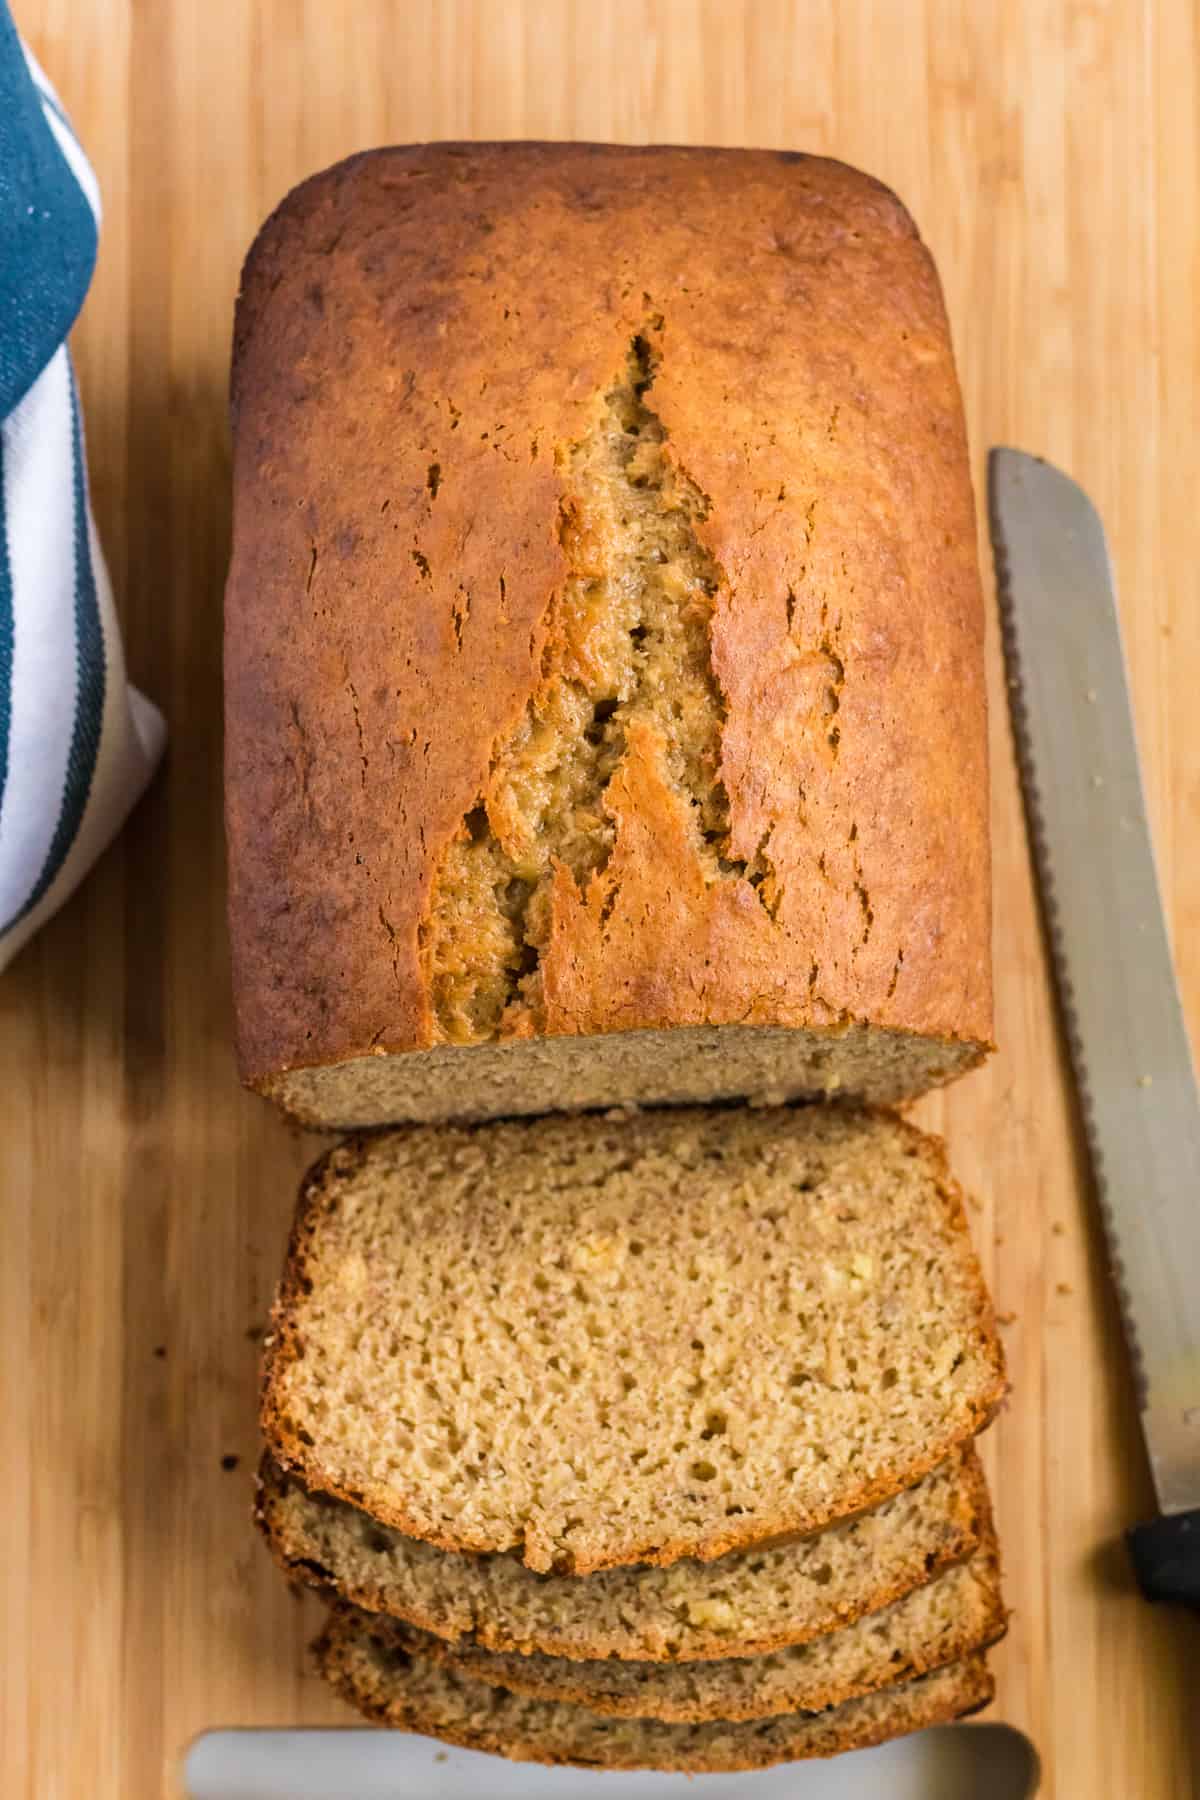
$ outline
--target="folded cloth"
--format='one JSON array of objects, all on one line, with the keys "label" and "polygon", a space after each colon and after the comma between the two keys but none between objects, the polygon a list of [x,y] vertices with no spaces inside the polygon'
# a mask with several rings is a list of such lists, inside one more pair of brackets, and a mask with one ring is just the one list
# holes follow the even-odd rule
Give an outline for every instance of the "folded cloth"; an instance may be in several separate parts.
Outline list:
[{"label": "folded cloth", "polygon": [[165,726],[158,710],[127,682],[111,589],[90,510],[79,403],[65,338],[81,307],[95,261],[99,215],[98,187],[52,87],[17,35],[4,0],[0,0],[0,968],[64,901],[114,836],[151,777],[165,744]]}]

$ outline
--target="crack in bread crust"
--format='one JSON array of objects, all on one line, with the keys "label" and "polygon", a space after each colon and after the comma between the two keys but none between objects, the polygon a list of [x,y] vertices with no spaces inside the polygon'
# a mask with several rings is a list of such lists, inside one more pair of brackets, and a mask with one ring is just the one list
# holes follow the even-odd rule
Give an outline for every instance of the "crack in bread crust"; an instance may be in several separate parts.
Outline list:
[{"label": "crack in bread crust", "polygon": [[[638,731],[651,733],[667,780],[690,811],[692,847],[711,880],[748,878],[756,887],[773,877],[765,831],[753,859],[730,856],[728,798],[720,779],[721,734],[726,708],[711,658],[710,616],[726,577],[695,531],[709,513],[708,499],[680,466],[649,398],[662,358],[666,321],[654,312],[629,346],[623,371],[596,403],[587,432],[557,456],[565,487],[557,531],[569,573],[552,601],[538,687],[515,731],[493,753],[486,786],[445,852],[433,886],[421,943],[440,1039],[463,1044],[540,1032],[545,1022],[541,956],[550,939],[554,876],[561,867],[581,891],[607,866],[616,836],[606,792]],[[829,653],[828,706],[835,711],[843,666]],[[601,903],[600,925],[611,915],[619,889],[614,886]],[[773,884],[762,896],[773,918],[779,899]]]}]

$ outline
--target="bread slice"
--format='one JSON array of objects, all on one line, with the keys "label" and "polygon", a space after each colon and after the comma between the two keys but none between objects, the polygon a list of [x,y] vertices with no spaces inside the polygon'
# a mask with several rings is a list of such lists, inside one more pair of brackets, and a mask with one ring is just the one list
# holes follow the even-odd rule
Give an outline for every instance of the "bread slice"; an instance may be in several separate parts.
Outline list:
[{"label": "bread slice", "polygon": [[357,1507],[308,1490],[267,1458],[260,1473],[255,1516],[283,1571],[313,1585],[330,1587],[364,1609],[394,1615],[449,1642],[552,1658],[678,1662],[751,1656],[812,1640],[894,1602],[974,1552],[988,1511],[982,1474],[973,1448],[955,1453],[921,1482],[866,1513],[809,1537],[768,1548],[734,1552],[708,1563],[685,1558],[667,1567],[643,1566],[600,1571],[586,1578],[530,1571],[512,1551],[483,1556],[442,1551],[378,1523]]},{"label": "bread slice", "polygon": [[606,1716],[694,1723],[712,1720],[739,1721],[828,1708],[897,1682],[909,1680],[996,1643],[1006,1628],[995,1532],[989,1528],[986,1541],[971,1561],[948,1570],[889,1607],[808,1643],[765,1655],[673,1664],[603,1660],[575,1661],[536,1654],[497,1654],[467,1645],[452,1646],[440,1638],[402,1626],[403,1640],[416,1655],[431,1658],[461,1675],[535,1699],[573,1702]]},{"label": "bread slice", "polygon": [[587,1572],[623,1564],[712,1557],[786,1533],[814,1531],[916,1482],[991,1417],[1004,1391],[1003,1361],[991,1308],[941,1146],[890,1114],[823,1108],[748,1108],[545,1119],[477,1128],[419,1128],[343,1143],[318,1164],[304,1185],[267,1354],[261,1424],[271,1452],[310,1485],[360,1505],[384,1523],[451,1551],[519,1551],[530,1569]]},{"label": "bread slice", "polygon": [[990,1702],[995,1688],[982,1653],[914,1680],[885,1688],[825,1711],[781,1715],[767,1720],[676,1724],[655,1720],[606,1718],[578,1703],[521,1697],[412,1652],[405,1626],[344,1606],[336,1609],[314,1649],[318,1670],[343,1698],[377,1723],[433,1736],[467,1748],[498,1753],[515,1760],[619,1769],[643,1768],[692,1772],[746,1770],[861,1748],[978,1710]]}]

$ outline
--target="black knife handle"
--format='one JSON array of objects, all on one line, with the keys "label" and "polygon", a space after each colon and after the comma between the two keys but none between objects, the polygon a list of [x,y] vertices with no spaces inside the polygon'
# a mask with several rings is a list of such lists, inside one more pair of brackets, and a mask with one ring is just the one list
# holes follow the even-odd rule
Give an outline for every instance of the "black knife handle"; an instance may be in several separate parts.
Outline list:
[{"label": "black knife handle", "polygon": [[1135,1527],[1125,1534],[1137,1579],[1144,1595],[1150,1600],[1177,1603],[1200,1609],[1200,1508],[1161,1517]]}]

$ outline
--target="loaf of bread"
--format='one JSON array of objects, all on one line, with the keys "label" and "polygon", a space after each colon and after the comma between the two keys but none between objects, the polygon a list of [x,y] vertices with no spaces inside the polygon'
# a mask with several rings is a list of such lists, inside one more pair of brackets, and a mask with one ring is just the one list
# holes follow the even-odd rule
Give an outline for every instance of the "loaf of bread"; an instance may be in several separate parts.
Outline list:
[{"label": "loaf of bread", "polygon": [[385,1612],[452,1643],[557,1659],[680,1663],[751,1656],[811,1641],[888,1606],[974,1553],[987,1526],[987,1497],[979,1462],[972,1449],[952,1456],[921,1482],[872,1510],[806,1538],[728,1555],[708,1562],[685,1558],[670,1565],[615,1568],[586,1577],[530,1571],[515,1552],[475,1555],[440,1550],[383,1525],[359,1508],[309,1490],[266,1458],[259,1478],[256,1517],[273,1555],[288,1576],[335,1592],[366,1610]]},{"label": "loaf of bread", "polygon": [[266,1359],[261,1425],[270,1452],[311,1486],[350,1501],[407,1534],[455,1551],[519,1551],[530,1569],[587,1572],[623,1564],[712,1557],[789,1532],[811,1532],[918,1481],[990,1419],[1004,1391],[1003,1361],[991,1308],[941,1147],[891,1114],[803,1108],[665,1109],[655,1113],[569,1116],[475,1127],[418,1127],[344,1143],[320,1162],[304,1184]]},{"label": "loaf of bread", "polygon": [[428,1734],[467,1748],[496,1752],[514,1760],[616,1769],[642,1768],[694,1772],[752,1769],[861,1748],[978,1710],[990,1702],[994,1688],[983,1654],[976,1654],[919,1678],[880,1689],[830,1709],[740,1722],[671,1723],[652,1719],[606,1717],[581,1704],[521,1696],[414,1652],[409,1627],[343,1606],[335,1611],[315,1648],[318,1669],[340,1695],[377,1723]]},{"label": "loaf of bread", "polygon": [[969,1562],[950,1569],[891,1606],[811,1642],[759,1656],[684,1663],[582,1661],[516,1653],[498,1654],[474,1646],[452,1646],[439,1637],[397,1624],[395,1639],[413,1653],[487,1685],[536,1699],[574,1702],[604,1716],[661,1720],[675,1724],[762,1719],[788,1713],[820,1711],[897,1682],[907,1681],[993,1645],[1003,1635],[1006,1623],[994,1533],[989,1529],[986,1542]]},{"label": "loaf of bread", "polygon": [[234,344],[234,541],[226,604],[226,794],[237,1033],[243,1077],[304,1121],[339,1127],[743,1095],[909,1097],[977,1063],[990,1042],[989,867],[982,622],[967,450],[944,310],[932,262],[895,196],[844,165],[792,153],[505,144],[398,148],[353,158],[297,188],[264,226],[245,267]]}]

